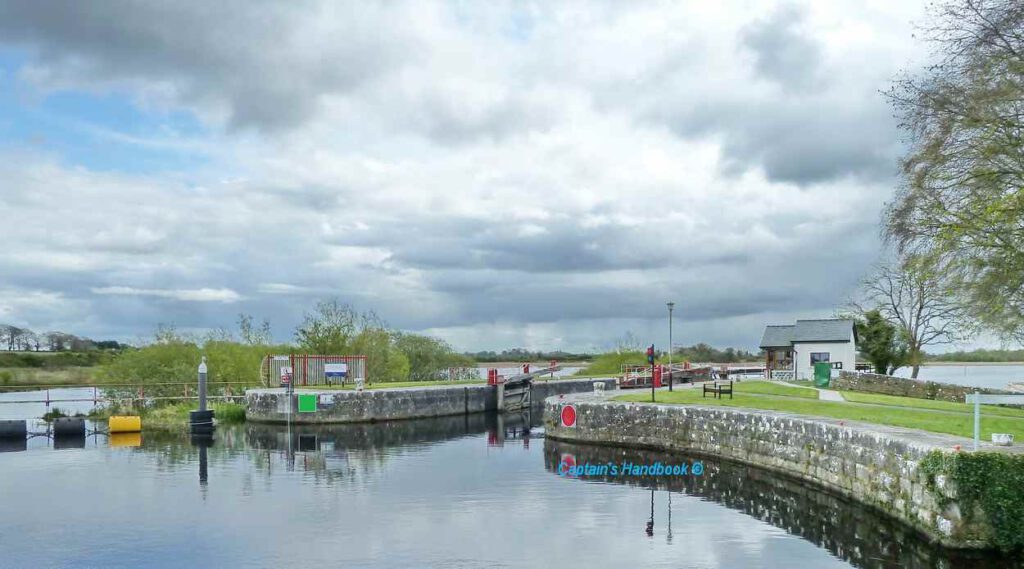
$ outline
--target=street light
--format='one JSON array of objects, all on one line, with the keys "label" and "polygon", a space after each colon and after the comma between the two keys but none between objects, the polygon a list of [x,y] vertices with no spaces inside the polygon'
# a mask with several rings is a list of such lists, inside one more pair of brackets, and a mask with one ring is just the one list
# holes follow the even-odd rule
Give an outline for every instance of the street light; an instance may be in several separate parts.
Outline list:
[{"label": "street light", "polygon": [[673,349],[672,330],[674,302],[668,302],[667,305],[669,313],[669,389],[670,393],[673,390],[674,372],[672,365],[672,355]]}]

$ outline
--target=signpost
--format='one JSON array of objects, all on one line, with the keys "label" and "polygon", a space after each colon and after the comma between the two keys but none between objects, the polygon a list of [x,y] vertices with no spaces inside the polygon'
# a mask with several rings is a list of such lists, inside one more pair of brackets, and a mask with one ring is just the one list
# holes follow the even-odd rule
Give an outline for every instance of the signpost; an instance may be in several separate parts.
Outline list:
[{"label": "signpost", "polygon": [[1024,395],[1003,395],[983,394],[976,392],[965,396],[966,402],[974,404],[974,450],[977,451],[979,447],[980,438],[981,404],[1009,405],[1024,405]]},{"label": "signpost", "polygon": [[334,380],[340,380],[341,384],[346,380],[348,371],[348,364],[343,362],[343,363],[324,363],[325,375],[329,385]]},{"label": "signpost", "polygon": [[651,367],[651,391],[652,403],[656,402],[655,401],[655,383],[654,378],[655,354],[655,350],[654,343],[647,348],[647,356],[648,362]]}]

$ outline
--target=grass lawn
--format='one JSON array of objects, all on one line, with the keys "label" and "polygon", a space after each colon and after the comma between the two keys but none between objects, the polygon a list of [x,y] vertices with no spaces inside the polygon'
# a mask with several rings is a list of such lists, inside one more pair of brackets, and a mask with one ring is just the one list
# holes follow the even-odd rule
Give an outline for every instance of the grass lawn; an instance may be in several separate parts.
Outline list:
[{"label": "grass lawn", "polygon": [[819,397],[817,390],[800,387],[793,387],[765,381],[745,381],[732,384],[737,394],[742,393],[751,393],[792,397],[817,400]]},{"label": "grass lawn", "polygon": [[[755,385],[764,381],[737,384],[747,389],[738,388],[734,399],[703,398],[700,389],[688,389],[671,392],[659,391],[656,398],[657,403],[687,404],[740,407],[808,415],[910,428],[955,435],[969,438],[973,436],[973,414],[969,412],[955,412],[945,409],[933,409],[920,404],[937,402],[908,398],[892,397],[900,406],[852,402],[831,402],[792,396],[766,394],[756,392],[766,388]],[[1011,433],[1019,440],[1024,438],[1024,414],[994,416],[983,411],[982,418],[982,439],[989,440],[992,432]],[[650,392],[645,392],[618,396],[616,400],[639,402],[650,402]],[[768,387],[786,387],[768,384]]]},{"label": "grass lawn", "polygon": [[[969,414],[973,416],[974,408],[973,404],[959,403],[894,396],[857,392],[841,391],[842,396],[852,402],[892,406],[910,406],[918,408]],[[983,405],[981,410],[983,421],[986,416],[996,415],[1009,417],[1024,418],[1024,409]]]}]

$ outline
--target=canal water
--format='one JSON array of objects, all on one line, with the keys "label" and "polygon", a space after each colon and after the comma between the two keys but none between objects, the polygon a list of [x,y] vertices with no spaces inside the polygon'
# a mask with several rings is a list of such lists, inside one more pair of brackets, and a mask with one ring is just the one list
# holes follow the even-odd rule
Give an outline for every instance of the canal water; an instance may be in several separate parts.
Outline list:
[{"label": "canal water", "polygon": [[[109,440],[99,433],[88,437],[75,449],[38,436],[21,452],[0,452],[0,567],[434,567],[438,568],[655,567],[741,568],[942,567],[1015,567],[1015,559],[950,553],[929,546],[922,538],[865,509],[792,480],[747,467],[706,458],[564,444],[545,439],[533,416],[475,415],[363,425],[292,428],[251,424],[220,428],[212,442],[192,441],[186,433],[145,432],[140,439]],[[701,466],[701,473],[666,477],[601,475],[577,477],[566,475],[567,465],[622,463]]]}]

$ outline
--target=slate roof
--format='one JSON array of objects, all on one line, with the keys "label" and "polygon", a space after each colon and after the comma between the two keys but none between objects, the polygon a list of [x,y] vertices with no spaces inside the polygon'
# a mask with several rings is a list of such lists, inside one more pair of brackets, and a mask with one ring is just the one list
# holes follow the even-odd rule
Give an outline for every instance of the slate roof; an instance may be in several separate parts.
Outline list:
[{"label": "slate roof", "polygon": [[842,319],[822,319],[820,320],[797,320],[795,325],[767,325],[760,344],[760,348],[779,347],[789,347],[795,342],[847,342],[855,325],[852,320]]},{"label": "slate roof", "polygon": [[792,325],[768,325],[765,330],[760,344],[760,348],[777,347],[791,347],[796,326]]}]

